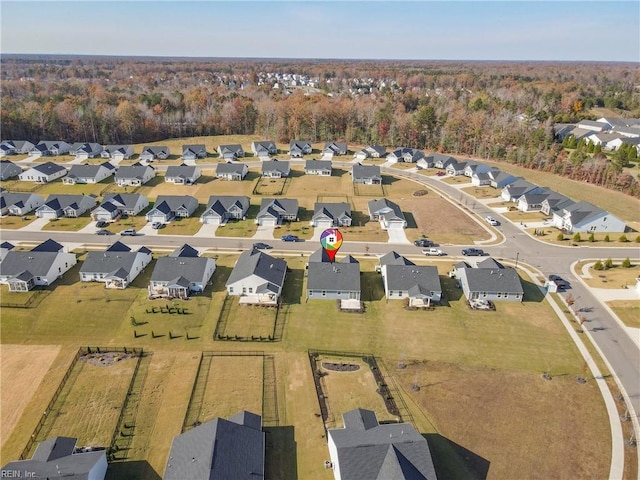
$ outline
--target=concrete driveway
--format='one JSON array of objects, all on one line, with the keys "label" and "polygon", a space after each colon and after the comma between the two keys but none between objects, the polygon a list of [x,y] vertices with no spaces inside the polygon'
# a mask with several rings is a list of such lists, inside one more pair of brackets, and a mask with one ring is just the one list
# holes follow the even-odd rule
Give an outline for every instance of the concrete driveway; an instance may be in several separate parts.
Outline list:
[{"label": "concrete driveway", "polygon": [[396,228],[397,229],[391,228],[387,230],[389,238],[387,243],[396,244],[412,244],[407,238],[404,229]]},{"label": "concrete driveway", "polygon": [[199,230],[192,236],[197,237],[201,237],[212,238],[216,236],[216,231],[220,225],[216,224],[203,224]]},{"label": "concrete driveway", "polygon": [[43,218],[37,218],[32,222],[24,227],[21,228],[20,231],[41,231],[44,226],[49,222],[49,219]]},{"label": "concrete driveway", "polygon": [[273,240],[274,238],[274,231],[275,227],[273,226],[262,225],[262,226],[259,225],[256,232],[252,238],[254,239]]}]

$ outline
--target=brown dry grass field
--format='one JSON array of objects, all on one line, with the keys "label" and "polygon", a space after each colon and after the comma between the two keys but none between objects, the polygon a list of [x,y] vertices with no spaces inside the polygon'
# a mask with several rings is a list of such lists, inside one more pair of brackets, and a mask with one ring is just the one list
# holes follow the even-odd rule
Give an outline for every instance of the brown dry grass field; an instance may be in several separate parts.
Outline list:
[{"label": "brown dry grass field", "polygon": [[607,302],[607,304],[627,327],[638,328],[640,329],[640,300],[616,300]]},{"label": "brown dry grass field", "polygon": [[501,193],[500,189],[495,189],[489,186],[485,186],[479,187],[474,186],[470,187],[466,187],[461,189],[462,191],[479,199],[499,198]]},{"label": "brown dry grass field", "polygon": [[[636,286],[636,279],[640,277],[640,265],[633,265],[629,268],[624,268],[619,265],[614,264],[614,267],[607,270],[598,271],[590,267],[589,272],[592,278],[582,277],[584,282],[589,286],[593,288],[605,288],[609,289],[632,288]],[[591,262],[581,262],[576,267],[576,269],[581,275],[583,263],[593,263]]]},{"label": "brown dry grass field", "polygon": [[60,351],[60,345],[35,345],[31,346],[3,344],[0,347],[0,383],[2,387],[0,391],[1,414],[0,423],[0,448],[4,445],[31,399],[39,388],[42,381]]},{"label": "brown dry grass field", "polygon": [[19,229],[24,227],[28,225],[38,218],[32,214],[23,217],[19,216],[10,216],[0,217],[0,229]]},{"label": "brown dry grass field", "polygon": [[[607,462],[592,462],[594,451],[609,451],[611,446],[605,411],[595,383],[578,384],[572,375],[556,375],[549,381],[543,380],[539,374],[526,371],[493,369],[484,367],[429,361],[411,363],[404,369],[395,371],[394,376],[399,379],[408,395],[426,411],[440,434],[458,443],[491,464],[487,478],[495,479],[522,478],[606,478],[609,468]],[[417,393],[409,388],[414,383],[421,387]],[[553,428],[554,434],[548,437],[549,428]]]}]

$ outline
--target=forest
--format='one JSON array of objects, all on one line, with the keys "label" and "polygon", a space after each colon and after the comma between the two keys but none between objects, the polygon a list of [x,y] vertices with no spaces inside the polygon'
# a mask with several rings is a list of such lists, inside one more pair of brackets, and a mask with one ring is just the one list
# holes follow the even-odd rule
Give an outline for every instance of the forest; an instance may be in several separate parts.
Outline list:
[{"label": "forest", "polygon": [[4,55],[1,60],[1,114],[3,139],[54,140],[108,144],[142,143],[164,139],[203,135],[250,134],[287,143],[292,139],[319,141],[341,141],[361,145],[376,143],[392,147],[409,147],[469,157],[509,162],[596,184],[640,198],[640,184],[628,167],[638,168],[636,157],[627,150],[611,154],[559,143],[553,136],[553,125],[606,116],[640,118],[640,70],[633,63],[546,62],[372,61],[257,59],[229,59]]}]

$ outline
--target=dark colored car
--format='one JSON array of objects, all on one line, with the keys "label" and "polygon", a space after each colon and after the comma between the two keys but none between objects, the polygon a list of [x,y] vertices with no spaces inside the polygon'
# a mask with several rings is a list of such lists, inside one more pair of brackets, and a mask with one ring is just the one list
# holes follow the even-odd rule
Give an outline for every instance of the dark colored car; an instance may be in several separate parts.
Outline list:
[{"label": "dark colored car", "polygon": [[256,249],[270,249],[274,248],[272,246],[265,243],[259,242],[253,244],[253,248]]},{"label": "dark colored car", "polygon": [[466,249],[463,249],[461,253],[465,256],[482,256],[485,254],[483,250],[475,248],[470,248]]},{"label": "dark colored car", "polygon": [[446,174],[447,173],[443,171],[439,171],[435,174],[438,176],[445,176]]},{"label": "dark colored car", "polygon": [[299,238],[297,236],[293,235],[285,235],[281,237],[281,240],[287,242],[298,242],[299,240]]},{"label": "dark colored car", "polygon": [[104,229],[101,229],[96,232],[97,235],[110,235],[113,233],[108,230]]},{"label": "dark colored car", "polygon": [[107,226],[109,224],[105,221],[97,221],[96,223],[96,227],[99,228],[103,228]]},{"label": "dark colored car", "polygon": [[414,240],[414,245],[420,247],[429,247],[434,246],[434,243],[431,241],[427,239],[419,239],[415,241]]},{"label": "dark colored car", "polygon": [[561,277],[557,275],[553,274],[549,275],[549,280],[554,282],[560,290],[561,289],[567,289],[569,286],[569,282],[565,280]]}]

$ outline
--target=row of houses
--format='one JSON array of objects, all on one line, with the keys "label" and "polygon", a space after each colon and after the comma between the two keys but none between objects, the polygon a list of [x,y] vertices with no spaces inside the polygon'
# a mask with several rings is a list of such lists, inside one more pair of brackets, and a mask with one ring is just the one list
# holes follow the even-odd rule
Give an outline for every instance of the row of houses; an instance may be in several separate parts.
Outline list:
[{"label": "row of houses", "polygon": [[601,117],[594,121],[590,120],[582,120],[574,124],[558,124],[554,125],[554,133],[557,139],[561,141],[570,136],[574,137],[577,140],[585,139],[585,142],[600,146],[603,150],[610,151],[616,151],[624,144],[633,146],[640,155],[640,119],[636,118],[632,118],[626,119],[618,117]]},{"label": "row of houses", "polygon": [[[49,286],[77,263],[76,255],[65,251],[62,245],[52,240],[48,240],[28,251],[18,251],[5,241],[0,259],[0,283],[8,285],[11,292],[26,292],[37,286]],[[287,264],[285,260],[271,256],[257,249],[243,251],[239,257],[226,283],[227,295],[239,297],[240,304],[278,305],[287,273]],[[186,298],[205,289],[216,269],[215,259],[201,256],[195,248],[185,244],[168,255],[157,258],[148,287],[149,297]],[[437,268],[433,266],[419,266],[396,252],[392,251],[380,257],[376,270],[380,272],[387,300],[408,300],[410,307],[428,307],[442,300],[442,288]],[[336,262],[330,262],[323,250],[317,250],[308,258],[306,299],[361,301],[361,274],[359,262],[349,254]],[[119,240],[102,251],[89,252],[79,271],[79,279],[83,282],[103,282],[106,288],[126,289],[152,260],[152,252],[143,246],[135,251]],[[523,289],[516,271],[505,267],[489,257],[474,264],[463,262],[456,265],[453,273],[468,299],[522,301]]]},{"label": "row of houses", "polygon": [[[437,479],[429,442],[409,423],[380,423],[373,411],[359,408],[343,414],[343,428],[331,429],[327,431],[328,449],[331,460],[325,467],[331,467],[336,480],[387,478]],[[164,471],[163,480],[256,479],[265,477],[266,434],[263,428],[261,416],[247,411],[242,411],[226,419],[218,417],[201,424],[174,437]],[[77,438],[57,436],[40,443],[30,459],[9,462],[0,470],[11,476],[21,476],[25,472],[34,478],[56,479],[60,478],[104,480],[108,466],[105,449],[77,447]]]}]

